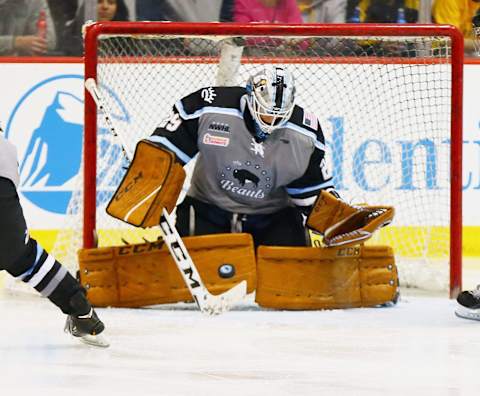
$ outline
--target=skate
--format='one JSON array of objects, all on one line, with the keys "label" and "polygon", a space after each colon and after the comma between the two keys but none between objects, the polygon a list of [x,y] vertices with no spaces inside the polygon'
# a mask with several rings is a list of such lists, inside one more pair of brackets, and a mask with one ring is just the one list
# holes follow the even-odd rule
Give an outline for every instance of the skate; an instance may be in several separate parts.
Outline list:
[{"label": "skate", "polygon": [[87,299],[84,290],[80,290],[72,296],[70,302],[71,312],[67,317],[64,331],[86,344],[101,347],[108,347],[109,344],[101,333],[103,332],[105,327],[102,321],[98,317],[95,311]]},{"label": "skate", "polygon": [[457,300],[458,305],[456,311],[455,309],[455,314],[459,317],[467,319],[476,320],[480,320],[480,284],[477,288],[471,291],[463,291],[458,295]]},{"label": "skate", "polygon": [[89,313],[85,315],[68,315],[65,326],[65,332],[69,333],[74,337],[78,338],[83,343],[99,347],[108,347],[109,344],[101,333],[104,331],[104,324],[98,317],[93,308],[91,308]]}]

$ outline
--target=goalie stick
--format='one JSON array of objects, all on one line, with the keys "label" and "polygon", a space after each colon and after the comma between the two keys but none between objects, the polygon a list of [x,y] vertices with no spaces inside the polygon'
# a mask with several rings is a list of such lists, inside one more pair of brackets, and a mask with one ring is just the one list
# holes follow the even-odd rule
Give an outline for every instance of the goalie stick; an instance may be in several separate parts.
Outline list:
[{"label": "goalie stick", "polygon": [[[208,315],[214,315],[222,313],[230,309],[232,304],[242,299],[246,296],[247,284],[244,280],[226,292],[218,295],[212,295],[205,286],[194,263],[189,254],[175,226],[172,217],[164,207],[160,220],[160,227],[165,242],[175,263],[201,312]],[[119,130],[115,128],[110,112],[99,88],[93,78],[90,78],[85,81],[85,86],[95,102],[98,108],[103,114],[106,123],[111,133],[119,142],[124,154],[129,161],[134,157],[128,148],[125,138]]]}]

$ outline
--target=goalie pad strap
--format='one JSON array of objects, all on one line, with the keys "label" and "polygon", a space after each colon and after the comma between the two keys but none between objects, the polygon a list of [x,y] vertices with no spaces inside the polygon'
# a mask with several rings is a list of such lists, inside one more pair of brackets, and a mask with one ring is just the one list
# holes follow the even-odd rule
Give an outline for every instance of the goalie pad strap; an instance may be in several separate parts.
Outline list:
[{"label": "goalie pad strap", "polygon": [[[86,289],[89,300],[96,306],[133,307],[187,301],[192,301],[192,297],[179,271],[163,241],[151,243],[89,249],[81,249],[78,254],[80,271],[80,282]],[[255,257],[252,237],[248,234],[216,234],[204,236],[186,237],[183,240],[208,290],[213,294],[223,293],[243,280],[247,281],[248,292],[252,292],[256,285]]]},{"label": "goalie pad strap", "polygon": [[182,166],[175,162],[174,154],[146,140],[142,140],[137,144],[134,157],[128,170],[108,205],[106,211],[112,216],[133,225],[146,228],[158,225],[163,208],[171,212],[175,206],[185,178],[185,172]]},{"label": "goalie pad strap", "polygon": [[269,308],[298,310],[313,309],[327,309],[361,307],[369,307],[396,301],[398,294],[398,277],[392,249],[386,246],[358,246],[347,248],[280,247],[260,246],[257,252],[257,283],[256,300],[259,305]]}]

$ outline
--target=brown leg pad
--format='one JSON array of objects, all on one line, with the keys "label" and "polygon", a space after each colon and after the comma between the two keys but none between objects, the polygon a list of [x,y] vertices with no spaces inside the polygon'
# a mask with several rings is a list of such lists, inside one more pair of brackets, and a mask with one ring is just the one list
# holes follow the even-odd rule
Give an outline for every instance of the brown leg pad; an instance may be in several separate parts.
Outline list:
[{"label": "brown leg pad", "polygon": [[[162,241],[152,243],[79,250],[80,282],[87,290],[88,297],[94,306],[136,307],[159,304],[192,301],[192,297],[167,248]],[[183,240],[208,290],[213,294],[221,294],[243,280],[247,280],[247,292],[255,291],[256,281],[255,257],[252,237],[248,234],[217,234],[204,236],[186,237]],[[234,273],[228,271],[233,267]]]},{"label": "brown leg pad", "polygon": [[257,251],[257,281],[256,302],[261,306],[269,308],[299,310],[330,309],[374,306],[394,301],[398,296],[398,277],[392,248],[385,246],[359,246],[344,248],[282,247],[274,247],[260,246]]}]

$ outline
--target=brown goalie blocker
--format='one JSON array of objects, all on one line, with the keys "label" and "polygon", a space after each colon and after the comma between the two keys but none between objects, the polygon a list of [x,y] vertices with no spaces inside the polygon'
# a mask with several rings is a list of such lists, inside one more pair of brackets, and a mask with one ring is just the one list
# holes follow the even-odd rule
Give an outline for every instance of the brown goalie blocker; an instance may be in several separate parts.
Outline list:
[{"label": "brown goalie blocker", "polygon": [[173,153],[163,149],[151,142],[143,140],[137,144],[135,154],[130,166],[122,181],[107,207],[107,213],[114,217],[133,225],[141,227],[150,227],[158,225],[161,214],[164,207],[170,212],[173,210],[185,179],[185,172],[181,165],[175,162]]},{"label": "brown goalie blocker", "polygon": [[[151,243],[79,250],[80,282],[87,290],[88,297],[95,306],[138,307],[149,305],[187,301],[192,301],[192,297],[167,248],[162,241]],[[212,294],[223,293],[242,281],[247,280],[247,292],[252,292],[256,285],[255,257],[252,237],[248,234],[216,234],[207,236],[185,237],[183,240],[195,263],[205,285]]]},{"label": "brown goalie blocker", "polygon": [[391,222],[394,216],[394,208],[387,206],[352,206],[331,194],[323,190],[317,200],[307,220],[307,226],[323,234],[323,241],[326,246],[350,246],[364,242],[372,236],[375,231]]},{"label": "brown goalie blocker", "polygon": [[346,308],[374,306],[396,301],[398,297],[398,278],[392,248],[384,246],[358,246],[343,248],[285,247],[274,247],[260,246],[257,252],[257,281],[256,302],[261,306],[268,308],[302,310]]}]

